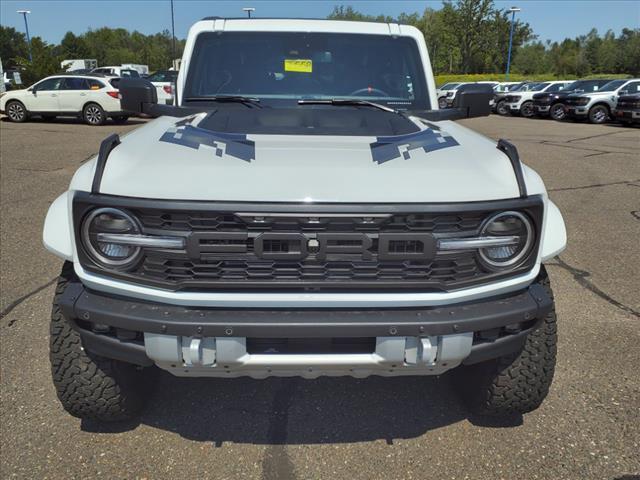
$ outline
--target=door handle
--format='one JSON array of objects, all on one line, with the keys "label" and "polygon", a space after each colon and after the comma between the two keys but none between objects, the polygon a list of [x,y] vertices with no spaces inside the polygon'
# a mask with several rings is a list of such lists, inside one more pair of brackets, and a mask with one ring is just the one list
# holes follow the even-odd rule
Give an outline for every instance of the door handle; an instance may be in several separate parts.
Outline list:
[{"label": "door handle", "polygon": [[59,95],[55,94],[51,94],[51,97],[56,97]]},{"label": "door handle", "polygon": [[80,96],[86,96],[86,93],[80,93]]}]

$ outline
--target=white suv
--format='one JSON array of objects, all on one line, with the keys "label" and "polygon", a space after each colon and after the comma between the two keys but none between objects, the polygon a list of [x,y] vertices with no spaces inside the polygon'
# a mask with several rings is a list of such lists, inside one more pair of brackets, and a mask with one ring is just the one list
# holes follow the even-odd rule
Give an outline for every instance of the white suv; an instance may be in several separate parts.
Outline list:
[{"label": "white suv", "polygon": [[527,91],[518,91],[505,97],[506,110],[513,114],[518,114],[524,117],[532,118],[535,114],[535,111],[533,107],[533,98],[534,94],[542,92],[556,92],[561,90],[573,82],[574,81],[550,81],[548,82],[541,82],[531,89]]},{"label": "white suv", "polygon": [[31,116],[35,115],[47,119],[53,119],[58,116],[66,116],[81,117],[88,125],[103,125],[109,116],[115,123],[124,123],[128,118],[127,113],[122,111],[117,86],[118,78],[106,78],[99,75],[94,76],[78,75],[56,75],[44,79],[26,89],[16,90],[5,93],[0,98],[0,112],[5,113],[11,122],[24,122]]},{"label": "white suv", "polygon": [[[566,230],[560,211],[549,198],[539,175],[521,162],[514,144],[484,137],[451,120],[489,115],[490,86],[474,84],[458,90],[453,108],[439,110],[423,32],[408,25],[323,20],[209,18],[194,24],[189,33],[178,78],[175,105],[157,104],[157,88],[146,79],[121,79],[122,108],[156,118],[125,137],[113,134],[102,142],[97,156],[81,165],[67,191],[52,203],[44,223],[44,245],[64,261],[53,301],[50,352],[53,380],[64,409],[78,417],[103,421],[123,420],[139,413],[150,390],[154,365],[175,375],[195,377],[352,376],[440,375],[451,369],[455,386],[478,414],[514,416],[536,409],[544,399],[552,382],[556,352],[556,323],[552,290],[543,264],[565,248]],[[224,394],[224,381],[216,386]]]}]

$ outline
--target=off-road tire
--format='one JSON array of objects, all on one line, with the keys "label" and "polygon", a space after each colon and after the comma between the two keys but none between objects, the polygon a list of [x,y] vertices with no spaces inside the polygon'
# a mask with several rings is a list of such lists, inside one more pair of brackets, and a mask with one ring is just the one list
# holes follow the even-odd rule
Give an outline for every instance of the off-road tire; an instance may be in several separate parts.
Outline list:
[{"label": "off-road tire", "polygon": [[557,121],[561,121],[566,119],[566,114],[564,110],[564,105],[560,103],[555,103],[557,104],[553,104],[550,108],[549,115],[552,119]]},{"label": "off-road tire", "polygon": [[66,411],[75,417],[105,422],[123,421],[134,418],[144,406],[151,384],[149,373],[134,365],[105,358],[84,350],[79,333],[71,327],[68,321],[63,317],[59,304],[59,299],[70,281],[74,278],[73,267],[70,262],[65,262],[58,280],[54,297],[50,328],[50,358],[53,381],[59,399]]},{"label": "off-road tire", "polygon": [[28,117],[28,112],[26,108],[22,102],[15,100],[7,102],[5,108],[5,112],[9,121],[17,123],[21,123],[26,121]]},{"label": "off-road tire", "polygon": [[[452,372],[454,387],[474,414],[497,417],[508,417],[528,413],[538,408],[546,397],[553,379],[556,364],[557,336],[555,307],[541,320],[536,329],[528,335],[523,349],[519,352],[475,365],[459,367]],[[546,271],[543,269],[538,279],[540,283],[554,299]]]},{"label": "off-road tire", "polygon": [[96,103],[89,103],[84,106],[82,113],[82,118],[88,125],[95,126],[103,125],[106,122],[107,116],[104,110],[101,106]]},{"label": "off-road tire", "polygon": [[605,123],[609,120],[610,114],[609,109],[604,105],[600,104],[594,106],[589,110],[588,117],[590,123],[595,124],[601,124]]}]

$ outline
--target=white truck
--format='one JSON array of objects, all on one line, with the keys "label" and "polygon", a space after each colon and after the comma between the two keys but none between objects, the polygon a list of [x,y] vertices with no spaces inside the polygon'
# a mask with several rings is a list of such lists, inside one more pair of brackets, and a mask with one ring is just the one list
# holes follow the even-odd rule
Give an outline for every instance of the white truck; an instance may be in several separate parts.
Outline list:
[{"label": "white truck", "polygon": [[185,377],[355,376],[449,375],[474,412],[490,415],[519,415],[538,408],[552,384],[556,355],[556,319],[553,296],[544,264],[565,248],[566,232],[561,213],[549,198],[541,177],[520,161],[515,145],[486,138],[451,120],[488,115],[492,88],[482,84],[459,89],[452,109],[439,110],[428,52],[421,31],[407,25],[319,20],[207,18],[194,24],[189,33],[178,79],[175,105],[158,105],[155,86],[145,79],[121,79],[120,87],[123,109],[157,118],[122,138],[112,135],[103,141],[98,155],[78,168],[68,189],[50,207],[44,225],[44,246],[64,261],[53,302],[50,356],[54,383],[61,403],[71,415],[103,421],[123,420],[139,413],[150,390],[154,368]]},{"label": "white truck", "polygon": [[97,68],[98,64],[97,59],[68,59],[61,61],[61,68],[65,71],[71,73],[75,71],[80,71],[85,73]]}]

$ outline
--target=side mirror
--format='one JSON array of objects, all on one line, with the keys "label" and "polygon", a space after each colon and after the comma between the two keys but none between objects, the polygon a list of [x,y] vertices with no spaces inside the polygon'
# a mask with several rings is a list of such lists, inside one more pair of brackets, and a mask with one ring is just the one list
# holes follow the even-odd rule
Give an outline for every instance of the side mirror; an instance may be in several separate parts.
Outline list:
[{"label": "side mirror", "polygon": [[118,86],[120,94],[122,110],[136,114],[148,114],[153,105],[157,104],[157,94],[155,86],[149,81],[145,79],[139,78],[125,77],[120,79]]},{"label": "side mirror", "polygon": [[458,92],[453,103],[453,108],[461,109],[463,118],[470,118],[486,116],[490,115],[491,111],[489,103],[493,96],[493,90],[490,84],[470,84],[459,87]]}]

